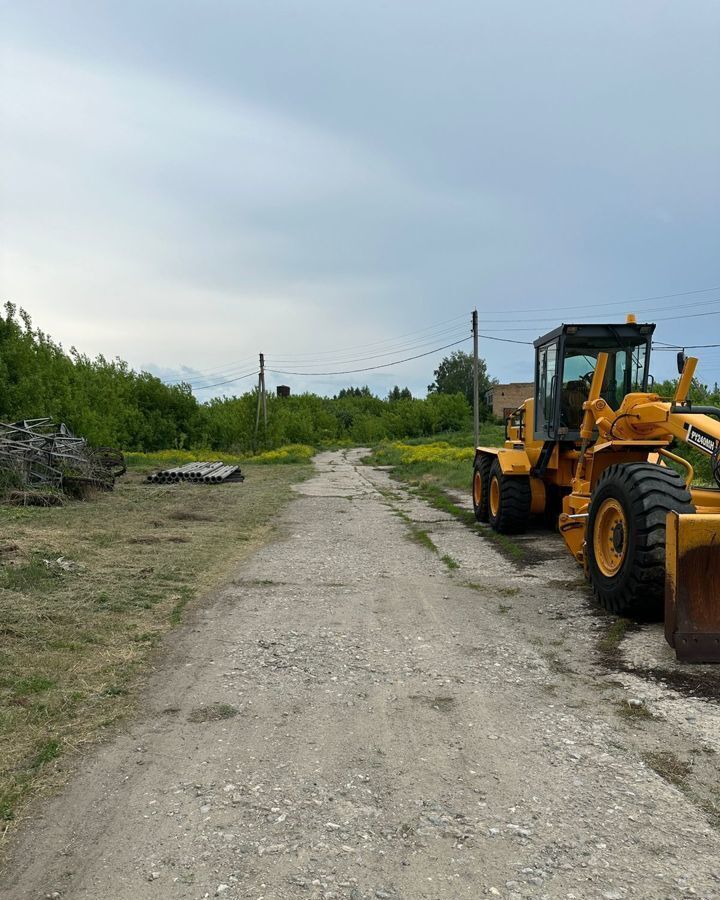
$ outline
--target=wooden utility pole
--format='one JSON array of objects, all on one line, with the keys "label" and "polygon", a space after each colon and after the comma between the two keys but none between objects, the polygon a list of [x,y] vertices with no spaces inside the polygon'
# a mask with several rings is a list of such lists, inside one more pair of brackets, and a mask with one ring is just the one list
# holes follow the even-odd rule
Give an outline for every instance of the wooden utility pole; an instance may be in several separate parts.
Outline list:
[{"label": "wooden utility pole", "polygon": [[265,380],[264,354],[260,353],[260,374],[262,385],[262,395],[263,417],[264,426],[267,430],[267,423],[268,419],[267,412],[267,396]]},{"label": "wooden utility pole", "polygon": [[267,401],[265,383],[264,358],[264,354],[260,352],[259,357],[258,395],[258,401],[256,419],[255,434],[256,440],[258,434],[261,409],[263,413],[263,419],[265,428],[267,428]]},{"label": "wooden utility pole", "polygon": [[474,435],[475,447],[477,447],[479,442],[479,371],[478,348],[478,314],[476,308],[472,313],[473,353],[473,403],[474,425]]}]

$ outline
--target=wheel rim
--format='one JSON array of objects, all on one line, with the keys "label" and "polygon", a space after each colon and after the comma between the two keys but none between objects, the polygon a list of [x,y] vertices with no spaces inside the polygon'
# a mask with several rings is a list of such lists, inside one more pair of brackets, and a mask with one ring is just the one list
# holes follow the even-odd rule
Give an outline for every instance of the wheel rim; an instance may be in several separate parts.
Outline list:
[{"label": "wheel rim", "polygon": [[608,498],[602,503],[595,519],[593,534],[593,544],[595,556],[598,566],[603,575],[607,577],[614,577],[621,568],[627,555],[627,520],[622,506],[619,501],[613,498]]},{"label": "wheel rim", "polygon": [[473,484],[473,498],[475,506],[478,507],[481,505],[483,497],[482,482],[482,477],[479,471],[476,471],[474,475]]},{"label": "wheel rim", "polygon": [[490,508],[491,512],[494,517],[498,515],[500,504],[500,487],[497,477],[493,477],[490,486]]}]

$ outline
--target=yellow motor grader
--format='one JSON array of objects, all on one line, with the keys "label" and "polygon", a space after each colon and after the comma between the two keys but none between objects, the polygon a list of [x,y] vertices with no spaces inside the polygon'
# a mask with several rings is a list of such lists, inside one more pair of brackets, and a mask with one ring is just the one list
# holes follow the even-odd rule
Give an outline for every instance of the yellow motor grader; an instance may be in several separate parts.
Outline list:
[{"label": "yellow motor grader", "polygon": [[[680,377],[674,398],[664,399],[652,391],[649,363],[654,324],[638,324],[632,315],[622,324],[565,324],[535,341],[535,394],[507,419],[504,447],[476,447],[472,490],[475,517],[503,534],[524,532],[536,516],[559,530],[572,554],[582,565],[599,603],[610,611],[643,619],[659,617],[664,605],[666,637],[680,659],[698,662],[720,662],[720,408],[694,405],[687,399],[698,360],[678,354]],[[674,441],[682,442],[709,457],[714,486],[697,486],[693,464],[670,449]]]}]

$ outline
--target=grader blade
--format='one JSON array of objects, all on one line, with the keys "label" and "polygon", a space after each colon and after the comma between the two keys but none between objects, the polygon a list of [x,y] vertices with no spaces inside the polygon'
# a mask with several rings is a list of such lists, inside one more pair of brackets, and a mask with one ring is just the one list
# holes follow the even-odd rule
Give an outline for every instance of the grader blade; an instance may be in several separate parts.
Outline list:
[{"label": "grader blade", "polygon": [[720,515],[696,514],[681,514],[670,512],[667,519],[666,540],[665,638],[675,648],[677,658],[682,661],[701,663],[720,663]]}]

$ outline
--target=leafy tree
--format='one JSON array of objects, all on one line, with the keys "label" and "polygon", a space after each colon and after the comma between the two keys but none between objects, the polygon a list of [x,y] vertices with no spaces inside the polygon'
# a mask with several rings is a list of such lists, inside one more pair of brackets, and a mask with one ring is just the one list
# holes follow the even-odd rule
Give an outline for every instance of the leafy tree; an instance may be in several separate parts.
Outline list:
[{"label": "leafy tree", "polygon": [[[693,403],[705,405],[720,405],[720,387],[716,382],[712,387],[703,383],[697,378],[693,378],[689,394],[689,398]],[[672,398],[675,393],[679,379],[676,378],[654,383],[656,384],[649,389],[663,398]]]},{"label": "leafy tree", "polygon": [[412,394],[408,387],[401,389],[396,384],[388,395],[388,401],[393,402],[401,400],[412,400]]},{"label": "leafy tree", "polygon": [[374,396],[367,385],[363,387],[352,387],[341,389],[334,399],[343,399],[349,397],[370,397]]},{"label": "leafy tree", "polygon": [[470,430],[471,409],[463,391],[452,392],[452,385],[436,371],[438,386],[426,399],[413,398],[409,389],[395,386],[385,400],[373,394],[368,386],[344,388],[333,399],[305,393],[287,398],[268,397],[268,424],[255,435],[257,389],[238,397],[222,397],[200,404],[187,384],[169,386],[148,372],[135,372],[122,359],[90,358],[72,348],[69,353],[34,326],[28,314],[9,303],[0,314],[0,422],[48,416],[63,423],[95,445],[113,445],[129,451],[195,447],[219,452],[234,450],[244,453],[291,443],[317,444],[344,441],[366,444],[387,438],[422,437],[448,431]]},{"label": "leafy tree", "polygon": [[[472,408],[473,400],[473,358],[471,354],[461,351],[455,351],[443,359],[434,373],[435,381],[427,387],[429,394],[462,394]],[[485,417],[490,413],[485,401],[486,394],[497,381],[488,377],[486,362],[481,357],[478,361],[478,379],[481,416]]]}]

